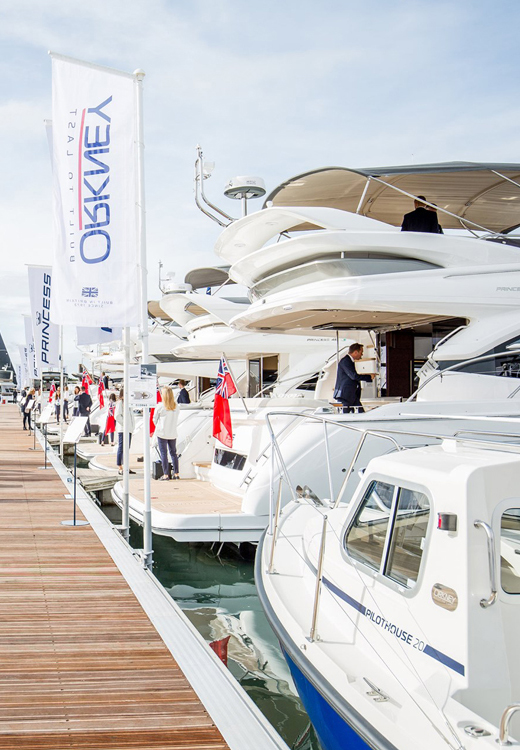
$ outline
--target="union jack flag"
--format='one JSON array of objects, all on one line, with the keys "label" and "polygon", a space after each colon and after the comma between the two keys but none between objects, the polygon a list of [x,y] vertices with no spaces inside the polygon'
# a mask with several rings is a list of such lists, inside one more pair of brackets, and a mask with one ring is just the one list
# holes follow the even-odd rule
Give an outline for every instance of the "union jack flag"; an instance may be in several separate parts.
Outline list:
[{"label": "union jack flag", "polygon": [[85,297],[97,297],[99,292],[99,291],[97,287],[83,287],[82,290],[82,296]]},{"label": "union jack flag", "polygon": [[224,398],[228,398],[236,392],[236,388],[224,356],[222,357],[219,364],[215,393]]}]

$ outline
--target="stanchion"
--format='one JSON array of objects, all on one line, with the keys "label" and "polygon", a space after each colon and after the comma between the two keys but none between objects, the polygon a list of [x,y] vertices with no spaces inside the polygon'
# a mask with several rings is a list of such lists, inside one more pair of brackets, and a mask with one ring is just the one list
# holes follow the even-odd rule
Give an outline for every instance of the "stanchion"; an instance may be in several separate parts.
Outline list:
[{"label": "stanchion", "polygon": [[90,525],[88,521],[84,520],[77,520],[76,513],[77,482],[77,443],[74,443],[74,479],[73,502],[73,520],[66,520],[61,522],[61,525],[70,526],[85,526]]}]

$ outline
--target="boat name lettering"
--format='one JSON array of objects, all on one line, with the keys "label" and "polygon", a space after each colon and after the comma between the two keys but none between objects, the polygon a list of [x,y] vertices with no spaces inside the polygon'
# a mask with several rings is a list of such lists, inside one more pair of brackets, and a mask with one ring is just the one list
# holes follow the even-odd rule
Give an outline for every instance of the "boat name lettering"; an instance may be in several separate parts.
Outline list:
[{"label": "boat name lettering", "polygon": [[496,291],[513,292],[518,292],[520,291],[520,287],[519,287],[500,286],[496,288]]},{"label": "boat name lettering", "polygon": [[437,583],[432,586],[431,594],[433,602],[437,605],[449,611],[454,611],[458,605],[458,595],[453,589],[438,583]]},{"label": "boat name lettering", "polygon": [[424,642],[415,637],[411,634],[389,621],[385,618],[375,613],[369,609],[366,609],[365,616],[371,620],[375,624],[388,631],[399,639],[409,644],[413,644],[414,648],[424,649]]}]

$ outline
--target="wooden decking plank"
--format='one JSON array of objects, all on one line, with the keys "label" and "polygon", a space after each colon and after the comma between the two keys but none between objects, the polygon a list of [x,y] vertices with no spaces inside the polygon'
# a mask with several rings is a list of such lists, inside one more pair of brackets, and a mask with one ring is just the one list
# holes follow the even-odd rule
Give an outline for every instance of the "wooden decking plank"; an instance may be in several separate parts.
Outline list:
[{"label": "wooden decking plank", "polygon": [[42,471],[42,451],[31,452],[32,440],[22,429],[16,406],[1,406],[0,417],[0,750],[64,750],[69,747],[78,750],[194,750],[224,750],[227,745],[91,527],[71,528],[60,524],[72,515],[71,501],[64,498],[64,486],[51,467]]}]

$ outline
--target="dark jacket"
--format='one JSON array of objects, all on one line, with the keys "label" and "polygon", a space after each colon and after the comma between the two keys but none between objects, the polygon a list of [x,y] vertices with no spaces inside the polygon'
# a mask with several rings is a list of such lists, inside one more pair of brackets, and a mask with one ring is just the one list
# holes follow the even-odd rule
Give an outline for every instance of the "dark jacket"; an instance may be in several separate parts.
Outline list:
[{"label": "dark jacket", "polygon": [[181,388],[178,393],[177,396],[177,403],[180,404],[187,404],[191,403],[189,395],[186,389],[185,388]]},{"label": "dark jacket", "polygon": [[422,207],[418,207],[413,211],[406,214],[403,219],[401,230],[405,231],[435,233],[439,233],[439,226],[436,212],[428,210]]},{"label": "dark jacket", "polygon": [[90,412],[90,409],[92,405],[92,399],[88,393],[83,392],[79,395],[78,402],[79,412],[79,416],[89,416]]},{"label": "dark jacket", "polygon": [[339,399],[347,406],[360,406],[361,381],[372,382],[371,376],[357,373],[354,362],[348,353],[339,363],[337,373],[336,383],[334,393],[334,398]]}]

